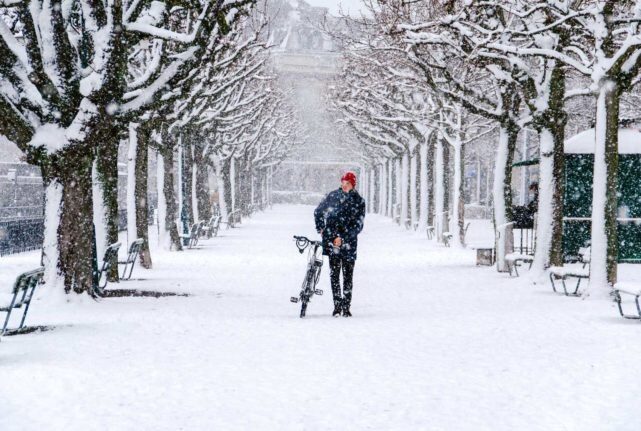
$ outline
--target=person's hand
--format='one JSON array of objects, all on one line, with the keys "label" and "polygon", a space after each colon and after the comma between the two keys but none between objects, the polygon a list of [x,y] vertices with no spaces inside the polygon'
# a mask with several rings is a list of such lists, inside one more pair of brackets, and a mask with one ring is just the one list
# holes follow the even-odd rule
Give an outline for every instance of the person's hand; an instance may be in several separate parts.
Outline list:
[{"label": "person's hand", "polygon": [[341,247],[342,243],[342,239],[340,237],[336,237],[333,242],[334,246],[339,247]]}]

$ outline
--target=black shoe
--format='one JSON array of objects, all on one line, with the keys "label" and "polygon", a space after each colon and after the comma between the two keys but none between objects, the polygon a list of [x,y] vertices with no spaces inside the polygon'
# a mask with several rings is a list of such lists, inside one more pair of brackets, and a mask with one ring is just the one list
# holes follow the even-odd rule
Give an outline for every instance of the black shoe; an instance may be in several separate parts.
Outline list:
[{"label": "black shoe", "polygon": [[349,307],[344,307],[342,311],[343,318],[344,317],[352,317],[352,315],[350,311]]},{"label": "black shoe", "polygon": [[334,317],[338,317],[340,316],[342,311],[342,307],[339,305],[335,305],[334,311],[332,312],[332,316]]}]

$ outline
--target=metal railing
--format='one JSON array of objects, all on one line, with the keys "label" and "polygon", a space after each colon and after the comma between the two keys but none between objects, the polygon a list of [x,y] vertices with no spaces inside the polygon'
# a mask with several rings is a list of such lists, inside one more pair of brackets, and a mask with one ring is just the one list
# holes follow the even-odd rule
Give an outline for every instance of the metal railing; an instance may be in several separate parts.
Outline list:
[{"label": "metal railing", "polygon": [[10,220],[0,221],[0,256],[34,250],[41,248],[44,240],[44,219],[41,214],[40,218],[35,218],[19,220]]}]

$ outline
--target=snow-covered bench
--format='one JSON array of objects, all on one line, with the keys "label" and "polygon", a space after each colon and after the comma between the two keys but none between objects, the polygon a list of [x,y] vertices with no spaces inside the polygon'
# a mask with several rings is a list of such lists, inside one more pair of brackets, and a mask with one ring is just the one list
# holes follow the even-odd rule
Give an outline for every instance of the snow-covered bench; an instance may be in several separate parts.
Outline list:
[{"label": "snow-covered bench", "polygon": [[518,269],[519,266],[522,266],[522,264],[529,264],[530,269],[534,259],[533,255],[518,253],[514,253],[509,253],[505,255],[505,261],[507,262],[510,275],[516,274],[517,278],[519,276]]},{"label": "snow-covered bench", "polygon": [[220,215],[215,215],[210,218],[209,222],[203,225],[201,229],[201,234],[206,236],[208,238],[215,236],[217,236],[219,229],[221,219]]},{"label": "snow-covered bench", "polygon": [[[578,292],[580,287],[581,281],[590,277],[590,270],[589,266],[590,262],[590,247],[584,247],[579,250],[579,264],[574,264],[561,267],[557,267],[553,266],[549,268],[549,275],[552,286],[554,292],[559,293],[556,287],[555,280],[561,280],[563,289],[563,293],[567,296],[578,296]],[[565,281],[569,278],[577,278],[577,283],[574,290],[571,294],[568,290]]]},{"label": "snow-covered bench", "polygon": [[241,211],[239,210],[235,210],[231,212],[228,215],[227,221],[222,221],[219,223],[227,224],[229,228],[235,228],[236,224],[240,224],[241,222]]},{"label": "snow-covered bench", "polygon": [[202,225],[202,221],[201,223],[194,223],[192,224],[189,232],[185,234],[178,235],[185,241],[185,245],[187,245],[189,249],[195,247],[198,243],[200,237],[200,233]]},{"label": "snow-covered bench", "polygon": [[[126,260],[122,261],[118,261],[118,264],[124,264],[123,272],[121,278],[123,280],[129,280],[132,274],[134,266],[141,248],[144,242],[145,241],[141,238],[137,239],[131,243]],[[129,273],[127,276],[127,271],[129,268]]]},{"label": "snow-covered bench", "polygon": [[[106,248],[100,268],[97,274],[97,285],[98,295],[105,288],[108,282],[108,273],[112,267],[113,262],[118,262],[118,253],[121,246],[120,242],[111,244],[111,245]],[[104,280],[102,283],[103,278],[104,276]]]},{"label": "snow-covered bench", "polygon": [[435,227],[433,226],[427,226],[427,237],[429,240],[433,239],[433,238],[435,234]]},{"label": "snow-covered bench", "polygon": [[[641,282],[620,282],[615,284],[613,291],[615,301],[617,302],[619,311],[622,317],[629,319],[641,320],[641,308],[639,302],[639,298],[641,295]],[[634,301],[636,306],[637,315],[625,314],[622,307],[622,298],[621,294],[628,295],[634,297]]]},{"label": "snow-covered bench", "polygon": [[19,331],[23,328],[32,298],[37,285],[41,283],[44,272],[43,267],[20,274],[16,279],[11,295],[6,295],[12,298],[5,303],[4,300],[4,295],[0,297],[7,306],[0,302],[0,312],[5,312],[6,316],[2,330],[0,335],[4,335],[7,331],[13,309],[21,308],[24,309],[20,324],[15,330]]}]

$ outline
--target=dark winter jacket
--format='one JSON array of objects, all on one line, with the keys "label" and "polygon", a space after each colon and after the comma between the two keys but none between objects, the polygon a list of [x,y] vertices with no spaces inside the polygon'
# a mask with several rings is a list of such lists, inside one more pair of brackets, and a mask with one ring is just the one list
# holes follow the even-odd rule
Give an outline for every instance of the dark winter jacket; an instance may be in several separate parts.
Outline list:
[{"label": "dark winter jacket", "polygon": [[322,232],[323,250],[323,254],[328,255],[334,252],[332,245],[335,238],[339,237],[343,240],[343,245],[340,250],[341,257],[347,260],[356,260],[357,252],[357,237],[363,228],[365,213],[365,202],[355,189],[347,193],[343,192],[340,188],[329,193],[316,209],[314,213],[317,232]]}]

